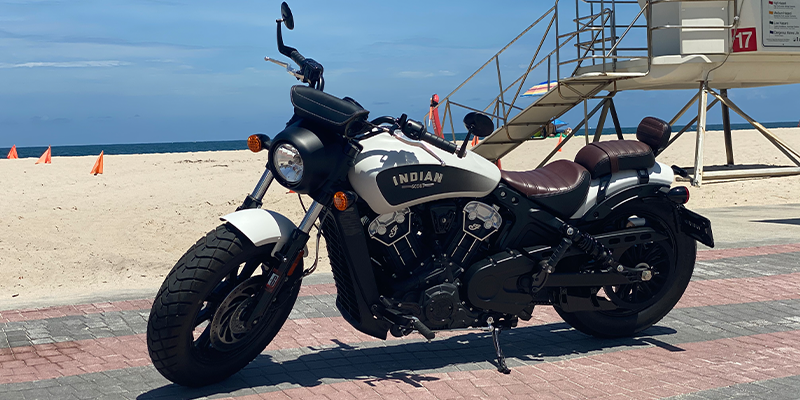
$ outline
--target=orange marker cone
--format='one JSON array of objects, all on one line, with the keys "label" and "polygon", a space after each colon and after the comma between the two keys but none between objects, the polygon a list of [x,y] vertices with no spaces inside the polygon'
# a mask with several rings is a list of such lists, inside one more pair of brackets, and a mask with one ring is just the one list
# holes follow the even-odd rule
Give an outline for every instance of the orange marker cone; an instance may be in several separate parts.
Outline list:
[{"label": "orange marker cone", "polygon": [[103,172],[103,152],[102,150],[99,156],[90,173],[95,175],[104,173]]},{"label": "orange marker cone", "polygon": [[501,162],[499,158],[496,162],[496,166],[500,169],[502,169]]},{"label": "orange marker cone", "polygon": [[[558,136],[558,145],[561,145],[562,140],[562,136],[560,133]],[[562,148],[558,148],[560,149],[557,151],[561,152],[562,150]]]},{"label": "orange marker cone", "polygon": [[479,140],[478,137],[473,137],[471,144],[473,147],[477,145]]},{"label": "orange marker cone", "polygon": [[48,148],[42,155],[35,164],[45,163],[46,164],[50,164],[51,162],[51,147],[49,146]]},{"label": "orange marker cone", "polygon": [[7,159],[18,159],[18,155],[17,152],[16,147],[14,144],[7,155]]}]

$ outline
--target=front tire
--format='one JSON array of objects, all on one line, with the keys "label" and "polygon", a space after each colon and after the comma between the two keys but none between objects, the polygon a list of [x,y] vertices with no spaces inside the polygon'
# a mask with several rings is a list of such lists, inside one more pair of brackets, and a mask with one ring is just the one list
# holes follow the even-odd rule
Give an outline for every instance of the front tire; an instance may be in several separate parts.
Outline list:
[{"label": "front tire", "polygon": [[256,247],[233,227],[226,224],[218,227],[190,248],[167,276],[156,297],[148,320],[147,335],[148,352],[157,370],[170,381],[186,386],[202,386],[222,381],[240,370],[255,358],[270,343],[287,319],[299,293],[301,273],[295,273],[283,285],[274,302],[254,326],[248,329],[241,324],[236,324],[237,319],[253,302],[254,295],[264,287],[260,266],[277,262],[270,256],[273,245]]},{"label": "front tire", "polygon": [[618,306],[618,310],[604,311],[565,312],[556,306],[555,310],[569,325],[586,334],[603,338],[615,338],[631,336],[652,326],[668,314],[680,299],[691,279],[696,257],[696,241],[678,230],[674,205],[664,198],[654,201],[634,200],[616,210],[604,220],[591,228],[592,233],[608,232],[625,228],[630,217],[645,218],[646,225],[665,235],[667,240],[630,247],[618,259],[623,265],[634,266],[641,262],[646,262],[658,272],[651,281],[638,284],[602,288],[607,298]]}]

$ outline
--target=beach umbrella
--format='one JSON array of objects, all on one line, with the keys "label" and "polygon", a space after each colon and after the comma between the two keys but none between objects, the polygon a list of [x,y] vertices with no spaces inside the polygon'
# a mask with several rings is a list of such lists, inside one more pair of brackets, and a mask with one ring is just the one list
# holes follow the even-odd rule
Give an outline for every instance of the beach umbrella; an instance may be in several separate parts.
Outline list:
[{"label": "beach umbrella", "polygon": [[569,124],[559,119],[555,119],[551,122],[557,127],[561,127],[569,125]]},{"label": "beach umbrella", "polygon": [[533,97],[540,96],[546,93],[554,88],[558,85],[558,81],[551,81],[548,85],[548,81],[545,81],[533,86],[519,97]]}]

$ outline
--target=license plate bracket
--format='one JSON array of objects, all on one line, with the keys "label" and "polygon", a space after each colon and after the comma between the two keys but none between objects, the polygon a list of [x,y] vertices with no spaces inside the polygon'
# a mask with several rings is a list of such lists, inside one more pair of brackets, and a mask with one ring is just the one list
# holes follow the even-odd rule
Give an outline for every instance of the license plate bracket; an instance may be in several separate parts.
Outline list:
[{"label": "license plate bracket", "polygon": [[680,209],[681,230],[686,234],[709,247],[714,247],[714,240],[710,220],[696,213],[685,208]]}]

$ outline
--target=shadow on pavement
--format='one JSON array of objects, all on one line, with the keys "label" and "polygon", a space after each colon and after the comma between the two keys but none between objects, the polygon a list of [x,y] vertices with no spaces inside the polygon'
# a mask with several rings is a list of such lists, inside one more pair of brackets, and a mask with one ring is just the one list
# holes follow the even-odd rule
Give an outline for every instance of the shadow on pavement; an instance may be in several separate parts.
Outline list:
[{"label": "shadow on pavement", "polygon": [[[189,388],[171,384],[143,393],[137,399],[168,398],[194,399],[202,397],[228,393],[245,388],[271,386],[263,392],[286,389],[297,386],[308,387],[348,380],[363,379],[368,383],[385,380],[400,381],[419,388],[422,382],[439,380],[426,374],[455,371],[454,364],[466,369],[494,369],[494,351],[490,333],[469,333],[427,343],[423,341],[407,342],[370,342],[352,346],[337,341],[336,347],[310,348],[311,353],[304,354],[308,349],[298,349],[296,358],[281,362],[268,354],[262,354],[240,372],[223,382],[200,388]],[[572,329],[565,322],[512,329],[501,334],[501,345],[510,367],[584,356],[594,353],[627,350],[633,347],[657,346],[672,351],[684,351],[678,347],[652,338],[675,333],[674,329],[656,326],[642,332],[647,336],[619,339],[599,339],[587,336]],[[470,363],[480,363],[470,368]]]}]

